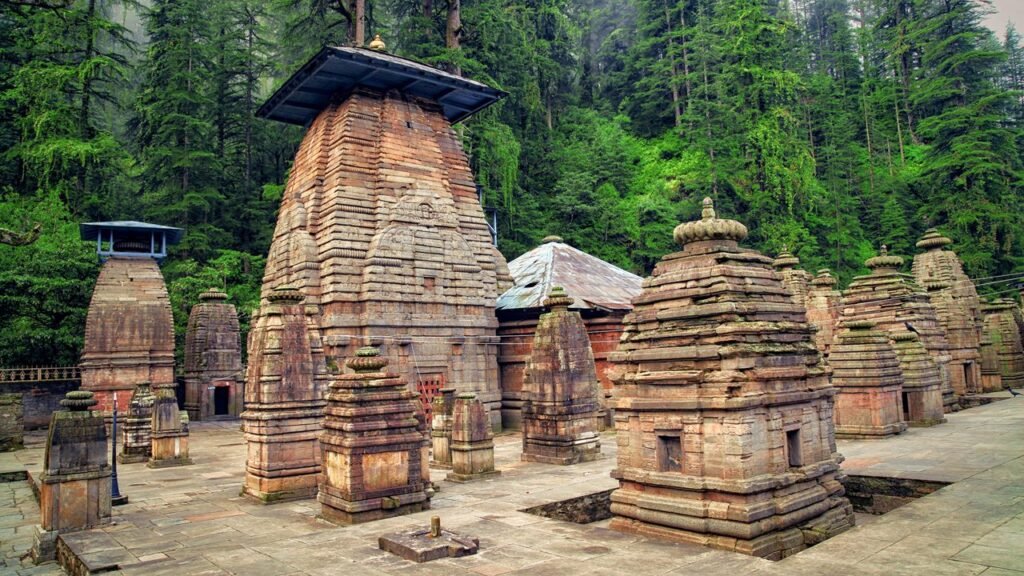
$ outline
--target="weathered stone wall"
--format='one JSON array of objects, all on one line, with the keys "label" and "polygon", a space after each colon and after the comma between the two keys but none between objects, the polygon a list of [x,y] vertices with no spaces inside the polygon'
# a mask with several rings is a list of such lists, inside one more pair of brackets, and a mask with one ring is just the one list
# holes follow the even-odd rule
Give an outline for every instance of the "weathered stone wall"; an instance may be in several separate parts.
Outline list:
[{"label": "weathered stone wall", "polygon": [[264,296],[282,283],[297,285],[311,304],[320,306],[319,320],[328,357],[345,358],[365,344],[379,345],[393,368],[415,388],[419,376],[475,393],[492,409],[492,423],[500,425],[500,393],[497,363],[495,299],[510,282],[504,259],[492,244],[468,162],[456,134],[436,103],[361,89],[327,108],[313,121],[298,151],[285,192],[264,278]]},{"label": "weathered stone wall", "polygon": [[76,380],[70,381],[52,381],[36,383],[29,382],[7,383],[0,384],[0,394],[14,394],[21,397],[25,430],[34,430],[46,428],[49,424],[50,417],[54,411],[61,409],[60,402],[67,392],[78,389],[80,382]]},{"label": "weathered stone wall", "polygon": [[119,412],[127,411],[132,389],[140,382],[149,381],[155,386],[174,383],[174,338],[171,305],[161,272],[156,261],[151,258],[121,258],[111,257],[104,263],[95,286],[87,316],[83,353],[81,359],[81,388],[94,392],[98,411],[109,412],[112,407],[112,391],[125,390],[119,397]]}]

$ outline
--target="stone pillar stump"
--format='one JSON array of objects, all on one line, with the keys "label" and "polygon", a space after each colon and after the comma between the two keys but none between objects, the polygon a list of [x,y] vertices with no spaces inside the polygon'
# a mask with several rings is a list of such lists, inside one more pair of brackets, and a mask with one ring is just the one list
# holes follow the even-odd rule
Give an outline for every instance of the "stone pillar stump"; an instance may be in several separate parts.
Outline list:
[{"label": "stone pillar stump", "polygon": [[452,453],[452,470],[445,479],[455,482],[467,482],[482,479],[500,474],[494,467],[494,444],[487,407],[472,393],[461,393],[457,395],[453,410],[451,449]]},{"label": "stone pillar stump", "polygon": [[123,438],[122,450],[118,457],[118,462],[123,464],[143,462],[148,461],[152,454],[151,441],[152,417],[155,398],[151,390],[149,382],[141,382],[133,392],[126,416],[122,424]]}]

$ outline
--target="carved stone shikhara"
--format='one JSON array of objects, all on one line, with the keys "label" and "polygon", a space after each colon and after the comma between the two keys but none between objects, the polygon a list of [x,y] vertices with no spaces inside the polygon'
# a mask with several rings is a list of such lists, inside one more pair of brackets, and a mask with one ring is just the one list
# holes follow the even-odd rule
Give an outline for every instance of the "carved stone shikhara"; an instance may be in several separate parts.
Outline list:
[{"label": "carved stone shikhara", "polygon": [[89,306],[81,363],[82,389],[95,392],[98,410],[108,414],[112,411],[113,393],[120,390],[118,411],[122,413],[127,410],[132,392],[138,382],[149,381],[155,385],[174,384],[174,352],[175,346],[171,305],[162,274],[155,259],[143,257],[109,257],[101,269]]},{"label": "carved stone shikhara", "polygon": [[191,309],[185,343],[185,407],[192,421],[208,420],[219,417],[238,417],[243,409],[243,383],[239,321],[235,307],[227,302],[227,293],[211,288],[200,295],[199,302]]},{"label": "carved stone shikhara", "polygon": [[981,304],[974,284],[966,274],[959,258],[952,250],[943,249],[953,241],[930,228],[917,243],[917,247],[926,250],[914,257],[912,270],[918,284],[925,287],[938,315],[950,345],[950,368],[951,386],[957,395],[975,394],[982,391],[980,340],[984,320],[981,311]]},{"label": "carved stone shikhara", "polygon": [[945,422],[943,400],[941,375],[938,368],[917,334],[907,331],[889,333],[893,347],[900,361],[900,366],[903,378],[902,399],[904,418],[910,426],[930,426]]},{"label": "carved stone shikhara", "polygon": [[[505,260],[493,245],[466,154],[441,102],[405,94],[406,86],[384,91],[359,82],[342,96],[326,103],[309,125],[297,152],[285,190],[262,284],[264,297],[281,284],[293,284],[318,311],[316,318],[329,358],[349,357],[364,343],[378,345],[394,371],[415,389],[421,382],[441,382],[442,387],[474,392],[492,411],[492,424],[499,428],[501,395],[497,363],[495,299],[510,283]],[[363,68],[390,70],[401,60],[366,49],[332,48],[340,56],[332,62],[334,78],[348,66],[358,78],[368,74]],[[416,71],[424,81],[481,91],[489,90],[483,85],[417,64]]]},{"label": "carved stone shikhara", "polygon": [[982,311],[984,315],[984,327],[986,334],[991,341],[998,361],[1002,388],[1018,388],[1024,385],[1024,348],[1014,315],[1016,304],[1010,299],[1000,299],[993,302],[982,304]]},{"label": "carved stone shikhara", "polygon": [[544,303],[551,311],[540,316],[523,384],[524,405],[522,410],[523,460],[565,465],[595,460],[600,457],[600,441],[598,433],[599,392],[600,388],[585,325],[579,313],[568,309],[574,300],[561,288],[556,286]]},{"label": "carved stone shikhara", "polygon": [[143,382],[138,384],[132,394],[127,412],[122,423],[123,437],[122,451],[118,456],[118,462],[122,464],[144,462],[149,460],[152,454],[151,436],[153,408],[155,399],[149,382]]},{"label": "carved stone shikhara", "polygon": [[796,303],[772,266],[772,259],[738,245],[748,232],[739,222],[717,218],[711,199],[705,199],[702,219],[677,226],[674,237],[683,249],[661,259],[625,321],[625,331],[618,351],[613,354],[619,462],[612,474],[621,484],[612,497],[613,529],[696,543],[774,559],[785,557],[853,525],[853,509],[844,495],[832,421],[833,387],[813,341],[813,329],[806,321],[803,305]]},{"label": "carved stone shikhara", "polygon": [[939,371],[944,411],[949,412],[959,409],[958,397],[952,388],[949,365],[951,359],[949,342],[936,310],[924,288],[916,283],[913,276],[900,272],[904,261],[902,257],[888,254],[886,247],[882,246],[880,255],[866,260],[865,265],[871,270],[871,274],[855,277],[843,294],[841,316],[843,321],[870,321],[892,337],[898,333],[913,331],[919,334],[921,342]]},{"label": "carved stone shikhara", "polygon": [[271,294],[250,334],[249,356],[245,395],[245,411],[241,414],[243,432],[248,446],[243,494],[266,504],[316,495],[322,459],[319,442],[328,376],[325,358],[315,318],[317,307],[305,304],[302,294],[292,286],[281,286]]},{"label": "carved stone shikhara", "polygon": [[806,305],[807,321],[817,328],[814,338],[814,342],[819,350],[827,360],[830,354],[839,320],[841,301],[841,294],[836,288],[837,282],[828,269],[821,269],[811,282]]},{"label": "carved stone shikhara", "polygon": [[829,364],[833,370],[832,381],[837,390],[834,412],[836,436],[848,438],[876,438],[902,433],[906,428],[902,408],[903,378],[899,360],[885,332],[874,329],[873,323],[866,321],[845,322],[829,357]]},{"label": "carved stone shikhara", "polygon": [[424,474],[424,435],[417,417],[419,401],[400,376],[385,371],[388,363],[376,347],[364,347],[345,363],[354,373],[338,375],[332,379],[325,409],[324,429],[320,441],[324,456],[318,499],[321,504],[321,516],[329,521],[345,524],[360,523],[429,509],[432,492],[428,468]]},{"label": "carved stone shikhara", "polygon": [[41,514],[40,526],[36,533],[31,555],[37,563],[54,558],[57,535],[96,527],[109,523],[111,516],[111,468],[108,462],[107,436],[102,413],[91,410],[97,403],[91,391],[72,391],[60,402],[65,409],[52,413],[45,451],[43,470],[39,480],[39,498]]},{"label": "carved stone shikhara", "polygon": [[774,260],[773,263],[774,268],[778,271],[782,278],[783,283],[791,292],[795,301],[800,304],[806,305],[811,287],[812,277],[808,272],[797,267],[800,263],[799,258],[794,255],[789,251],[788,247],[784,247]]},{"label": "carved stone shikhara", "polygon": [[500,474],[494,467],[494,444],[487,407],[472,393],[461,393],[457,395],[453,410],[451,450],[452,454],[452,470],[445,479],[455,482],[466,482],[483,479]]}]

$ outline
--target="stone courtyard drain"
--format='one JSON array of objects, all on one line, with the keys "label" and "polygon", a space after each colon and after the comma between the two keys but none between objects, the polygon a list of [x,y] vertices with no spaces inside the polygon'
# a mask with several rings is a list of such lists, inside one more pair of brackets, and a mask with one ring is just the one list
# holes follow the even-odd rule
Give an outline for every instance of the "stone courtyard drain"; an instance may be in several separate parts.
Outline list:
[{"label": "stone courtyard drain", "polygon": [[611,518],[610,506],[611,502],[610,496],[614,489],[608,490],[587,495],[537,506],[520,510],[522,512],[548,518],[580,524],[587,524],[606,519]]},{"label": "stone courtyard drain", "polygon": [[950,484],[945,482],[929,481],[899,478],[849,475],[845,483],[846,494],[856,512],[860,512],[875,515],[885,514],[914,500],[932,493]]}]

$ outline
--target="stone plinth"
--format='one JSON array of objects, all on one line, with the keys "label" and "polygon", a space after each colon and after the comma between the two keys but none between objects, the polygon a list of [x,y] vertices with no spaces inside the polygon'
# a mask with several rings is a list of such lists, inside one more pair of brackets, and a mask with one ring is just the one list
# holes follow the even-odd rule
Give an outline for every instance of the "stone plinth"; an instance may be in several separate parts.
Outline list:
[{"label": "stone plinth", "polygon": [[928,293],[944,328],[950,345],[950,368],[951,384],[957,395],[974,394],[981,392],[980,340],[983,324],[979,298],[974,284],[965,273],[960,259],[953,251],[944,249],[952,243],[950,239],[941,235],[934,229],[929,229],[916,245],[926,251],[915,256],[912,269],[917,282],[928,289]]},{"label": "stone plinth", "polygon": [[[265,298],[273,287],[288,283],[297,286],[310,303],[322,307],[318,319],[329,357],[350,357],[364,341],[380,336],[382,354],[390,360],[390,368],[415,388],[423,381],[475,392],[493,411],[493,426],[500,427],[500,392],[497,362],[495,299],[510,283],[505,260],[492,243],[466,153],[440,102],[402,94],[415,84],[406,82],[392,90],[378,90],[373,81],[345,89],[340,97],[325,103],[310,124],[295,156],[282,201],[262,284]],[[395,63],[375,52],[356,48],[334,48],[345,56],[331,62],[333,78],[370,76],[365,68],[393,70]],[[416,76],[486,91],[486,87],[418,64]]]},{"label": "stone plinth", "polygon": [[983,330],[980,342],[980,360],[981,370],[982,392],[987,393],[994,392],[1003,390],[1001,369],[998,352],[994,343],[988,333]]},{"label": "stone plinth", "polygon": [[901,408],[903,380],[900,362],[890,343],[886,333],[875,329],[871,322],[853,321],[845,324],[845,330],[840,332],[829,359],[829,364],[832,368],[832,383],[837,389],[834,411],[836,436],[844,438],[876,438],[898,434],[906,430]]},{"label": "stone plinth", "polygon": [[452,428],[456,389],[452,388],[445,388],[432,400],[432,424],[430,433],[432,448],[432,457],[429,464],[434,467],[445,469],[450,469],[452,460],[451,447]]},{"label": "stone plinth", "polygon": [[237,418],[243,410],[243,386],[239,321],[235,307],[227,302],[227,293],[211,288],[200,295],[200,302],[193,307],[190,313],[185,342],[185,408],[188,412],[190,420],[199,421],[217,418]]},{"label": "stone plinth", "polygon": [[445,479],[455,482],[467,482],[487,478],[501,473],[494,468],[494,450],[493,433],[489,425],[490,419],[487,407],[472,393],[461,393],[457,395],[453,410],[451,450],[452,454],[452,470]]},{"label": "stone plinth", "polygon": [[809,273],[796,267],[800,264],[799,258],[792,254],[786,246],[773,261],[773,266],[780,275],[785,286],[790,290],[795,302],[802,305],[806,305],[813,280]]},{"label": "stone plinth", "polygon": [[406,560],[421,563],[444,558],[455,558],[476,554],[479,548],[479,539],[449,531],[440,528],[440,520],[436,516],[432,518],[432,528],[417,529],[381,536],[378,540],[378,547],[382,550],[392,553]]},{"label": "stone plinth", "polygon": [[317,498],[321,505],[321,516],[330,521],[343,524],[359,523],[418,512],[429,508],[430,492],[429,477],[424,478],[422,462],[424,437],[417,416],[419,400],[416,394],[408,390],[406,382],[399,375],[385,371],[388,362],[375,347],[360,348],[356,357],[347,360],[346,365],[355,373],[338,375],[331,381],[325,410],[324,429],[319,441],[323,451],[323,470]]},{"label": "stone plinth", "polygon": [[741,223],[717,218],[711,200],[705,198],[702,220],[677,226],[674,238],[684,249],[661,259],[626,319],[624,336],[615,355],[616,423],[619,451],[614,475],[620,486],[610,497],[613,529],[705,545],[773,559],[785,557],[854,525],[852,507],[843,494],[841,460],[835,446],[832,408],[835,391],[813,341],[814,329],[807,323],[803,305],[794,301],[768,257],[737,245],[748,233]]},{"label": "stone plinth", "polygon": [[1001,299],[990,303],[986,303],[982,305],[985,333],[991,341],[998,359],[1001,384],[1004,388],[1018,388],[1024,385],[1024,348],[1014,316],[1016,305],[1011,299]]},{"label": "stone plinth", "polygon": [[959,404],[951,382],[949,364],[951,360],[949,343],[937,312],[924,288],[916,283],[913,276],[900,272],[904,261],[902,257],[889,255],[883,245],[880,255],[867,260],[865,264],[871,271],[870,275],[856,277],[843,294],[841,316],[843,320],[864,320],[874,322],[877,328],[891,334],[913,330],[920,334],[920,340],[938,368],[942,387],[943,407],[946,412],[958,410]]},{"label": "stone plinth", "polygon": [[24,447],[24,415],[22,394],[0,394],[0,452],[20,450]]},{"label": "stone plinth", "polygon": [[97,403],[92,391],[69,392],[61,403],[66,410],[53,412],[47,440],[42,474],[39,479],[40,524],[32,554],[37,562],[53,559],[57,534],[95,528],[111,521],[111,470],[107,457],[107,435],[102,413],[90,410]]},{"label": "stone plinth", "polygon": [[138,384],[131,397],[127,413],[124,418],[122,425],[123,437],[122,450],[118,457],[118,462],[123,464],[149,461],[152,454],[151,436],[153,409],[155,398],[151,390],[149,381]]},{"label": "stone plinth", "polygon": [[93,391],[98,402],[97,410],[108,413],[112,410],[113,392],[121,390],[119,412],[126,412],[131,394],[138,382],[147,381],[157,385],[174,383],[174,352],[175,346],[171,305],[162,275],[155,259],[146,257],[111,257],[103,264],[93,292],[87,316],[81,365],[81,389]]},{"label": "stone plinth", "polygon": [[316,494],[322,459],[319,442],[328,376],[325,358],[316,321],[317,307],[303,304],[303,295],[292,287],[280,287],[271,294],[250,334],[249,357],[245,393],[245,410],[242,414],[242,427],[247,444],[246,475],[242,493],[264,503],[311,497]]},{"label": "stone plinth", "polygon": [[917,334],[907,331],[890,333],[893,347],[900,361],[900,367],[903,377],[902,400],[903,419],[911,426],[930,426],[945,422],[942,400],[942,386],[940,373],[932,357],[921,342]]},{"label": "stone plinth", "polygon": [[841,304],[841,294],[836,288],[837,282],[828,269],[821,269],[811,282],[811,286],[807,297],[806,312],[808,322],[817,328],[814,338],[815,345],[827,360],[830,353],[839,320]]},{"label": "stone plinth", "polygon": [[150,438],[151,448],[151,454],[147,466],[153,468],[158,468],[193,464],[189,455],[188,446],[189,433],[187,413],[180,412],[174,387],[165,385],[154,388]]},{"label": "stone plinth", "polygon": [[540,316],[523,385],[524,406],[522,410],[523,460],[565,465],[595,460],[601,456],[598,430],[599,392],[600,388],[585,325],[579,313],[567,308],[574,302],[561,287],[554,287],[544,303],[551,311]]}]

